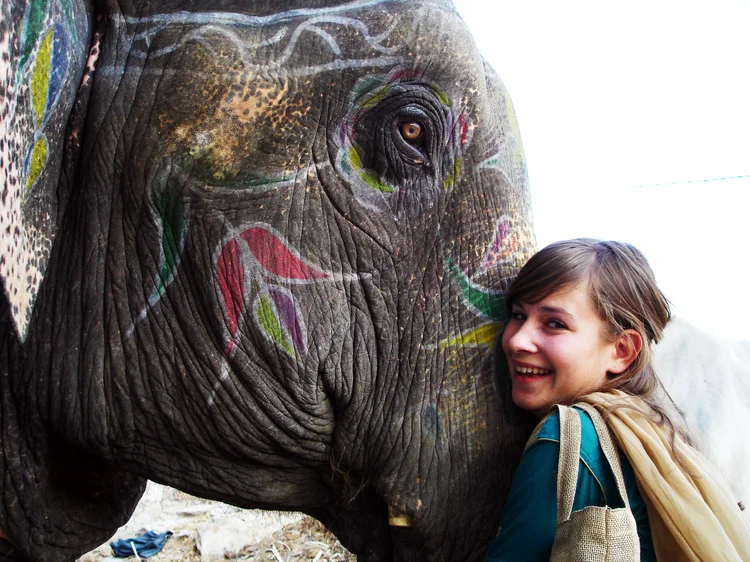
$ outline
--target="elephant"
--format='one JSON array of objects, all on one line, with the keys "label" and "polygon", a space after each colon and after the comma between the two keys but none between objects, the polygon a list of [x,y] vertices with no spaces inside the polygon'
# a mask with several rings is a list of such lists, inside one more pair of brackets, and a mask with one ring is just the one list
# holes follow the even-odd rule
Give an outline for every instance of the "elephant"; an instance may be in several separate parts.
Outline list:
[{"label": "elephant", "polygon": [[0,126],[2,325],[0,329],[1,443],[0,552],[16,560],[68,561],[106,540],[129,517],[149,478],[195,495],[249,508],[303,511],[321,520],[361,561],[480,560],[493,537],[512,472],[534,420],[510,406],[504,380],[496,374],[493,344],[506,313],[503,296],[510,280],[535,249],[525,158],[510,98],[498,76],[483,60],[450,0],[20,0],[1,4],[0,51],[2,122]]},{"label": "elephant", "polygon": [[677,316],[671,320],[665,331],[663,340],[654,348],[654,366],[665,389],[679,408],[680,412],[675,419],[684,423],[695,447],[718,468],[732,495],[742,509],[745,520],[750,529],[750,512],[746,508],[750,503],[750,450],[745,446],[743,433],[738,429],[750,426],[750,341],[726,339],[706,332]]}]

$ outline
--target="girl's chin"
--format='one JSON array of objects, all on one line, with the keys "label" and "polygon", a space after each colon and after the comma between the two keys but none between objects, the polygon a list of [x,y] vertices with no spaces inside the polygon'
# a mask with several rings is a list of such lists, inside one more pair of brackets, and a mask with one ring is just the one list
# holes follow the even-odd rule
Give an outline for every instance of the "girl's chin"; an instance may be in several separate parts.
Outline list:
[{"label": "girl's chin", "polygon": [[517,395],[515,391],[512,394],[512,399],[515,405],[522,409],[530,412],[540,417],[544,416],[549,412],[552,407],[553,406],[540,400],[535,400],[528,396],[521,394]]}]

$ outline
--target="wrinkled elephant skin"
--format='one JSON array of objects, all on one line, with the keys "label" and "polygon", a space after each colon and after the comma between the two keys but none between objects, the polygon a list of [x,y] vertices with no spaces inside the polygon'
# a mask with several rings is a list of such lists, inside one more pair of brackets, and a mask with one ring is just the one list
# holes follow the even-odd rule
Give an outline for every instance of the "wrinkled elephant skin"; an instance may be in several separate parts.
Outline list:
[{"label": "wrinkled elephant skin", "polygon": [[[3,125],[2,274],[6,290],[2,318],[2,487],[0,529],[21,555],[35,560],[68,561],[105,540],[128,518],[149,478],[198,495],[246,507],[301,510],[322,520],[362,560],[480,560],[491,539],[529,421],[507,405],[494,365],[492,346],[504,314],[502,290],[534,249],[524,157],[511,105],[503,85],[477,53],[470,35],[450,4],[442,1],[362,0],[344,3],[302,2],[161,1],[101,2],[92,7],[82,0],[30,0],[2,5]],[[409,527],[388,526],[389,508],[411,522]]]}]

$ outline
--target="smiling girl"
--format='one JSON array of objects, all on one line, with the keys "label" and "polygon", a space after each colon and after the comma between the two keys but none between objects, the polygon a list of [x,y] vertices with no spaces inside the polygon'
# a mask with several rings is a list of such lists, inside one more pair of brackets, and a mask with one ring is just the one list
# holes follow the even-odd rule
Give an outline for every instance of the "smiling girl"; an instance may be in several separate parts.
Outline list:
[{"label": "smiling girl", "polygon": [[[501,341],[512,384],[512,399],[516,405],[543,418],[531,438],[517,471],[501,521],[500,530],[487,555],[487,561],[549,561],[555,539],[557,518],[557,477],[561,435],[558,405],[588,403],[601,412],[617,444],[629,507],[635,520],[641,561],[720,560],[750,560],[750,538],[737,508],[703,459],[689,446],[687,437],[671,417],[675,410],[650,364],[650,344],[658,342],[670,317],[669,303],[655,283],[654,275],[642,253],[629,244],[581,239],[554,243],[533,256],[512,283],[506,296],[511,315]],[[580,417],[581,443],[573,512],[592,506],[624,508],[613,473],[603,451],[592,419],[583,406],[571,410]]]}]

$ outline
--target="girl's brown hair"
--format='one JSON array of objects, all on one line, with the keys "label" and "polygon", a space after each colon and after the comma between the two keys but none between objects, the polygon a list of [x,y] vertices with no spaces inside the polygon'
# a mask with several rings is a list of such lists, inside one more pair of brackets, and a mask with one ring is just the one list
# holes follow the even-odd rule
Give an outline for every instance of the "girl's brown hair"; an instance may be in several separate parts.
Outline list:
[{"label": "girl's brown hair", "polygon": [[[610,375],[603,390],[618,389],[645,400],[672,432],[676,429],[667,412],[675,407],[656,375],[651,364],[651,345],[660,341],[663,331],[671,316],[670,304],[657,285],[654,274],[645,257],[638,249],[627,243],[589,239],[575,239],[553,243],[537,252],[524,266],[510,286],[506,298],[508,310],[517,302],[536,303],[560,289],[584,285],[588,290],[593,305],[608,327],[605,337],[613,341],[623,330],[632,329],[639,333],[643,342],[642,349],[634,361],[623,373]],[[684,431],[677,429],[686,438]]]}]

